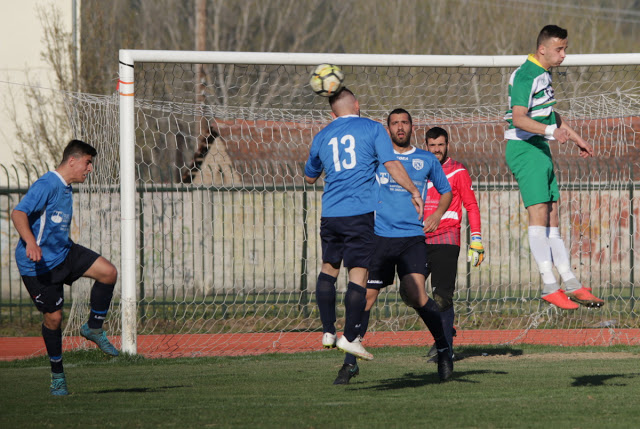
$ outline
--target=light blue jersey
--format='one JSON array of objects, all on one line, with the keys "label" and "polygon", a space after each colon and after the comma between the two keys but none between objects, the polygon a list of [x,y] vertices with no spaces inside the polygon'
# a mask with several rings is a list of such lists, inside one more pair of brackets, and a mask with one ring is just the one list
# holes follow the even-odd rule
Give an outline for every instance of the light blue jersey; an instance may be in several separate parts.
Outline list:
[{"label": "light blue jersey", "polygon": [[20,274],[24,276],[34,276],[48,272],[64,261],[67,256],[72,244],[69,235],[73,209],[72,204],[72,189],[57,172],[48,172],[38,179],[29,189],[15,209],[27,214],[31,229],[42,252],[42,259],[37,263],[30,260],[26,255],[26,244],[21,238],[16,246],[15,257]]},{"label": "light blue jersey", "polygon": [[[424,235],[422,222],[412,202],[410,193],[401,186],[395,182],[384,166],[380,165],[377,172],[377,178],[380,185],[375,221],[375,234],[384,237],[411,237]],[[421,193],[423,200],[425,200],[429,181],[431,181],[440,194],[451,192],[450,184],[437,158],[430,152],[414,147],[406,153],[395,152],[396,159],[400,161],[414,184]]]},{"label": "light blue jersey", "polygon": [[322,217],[333,217],[354,216],[374,212],[378,187],[376,183],[375,174],[378,165],[396,159],[390,138],[383,125],[372,120],[353,115],[338,117],[314,137],[305,169],[305,175],[312,178],[318,178],[324,169],[325,173],[322,203]]}]

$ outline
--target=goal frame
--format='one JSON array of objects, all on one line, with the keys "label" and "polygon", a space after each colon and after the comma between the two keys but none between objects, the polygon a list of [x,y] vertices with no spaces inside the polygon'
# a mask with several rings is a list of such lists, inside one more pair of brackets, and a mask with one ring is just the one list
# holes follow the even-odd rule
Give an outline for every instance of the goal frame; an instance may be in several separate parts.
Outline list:
[{"label": "goal frame", "polygon": [[[136,63],[237,64],[256,65],[287,65],[314,66],[321,63],[329,63],[353,66],[384,66],[473,67],[518,67],[527,59],[526,55],[485,56],[465,55],[406,55],[360,54],[298,53],[285,53],[205,51],[128,50],[124,49],[119,51],[119,78],[118,82],[119,104],[120,154],[121,230],[121,261],[120,274],[121,296],[121,319],[122,327],[121,348],[124,353],[137,354],[136,245],[136,190],[135,155],[135,89],[134,72]],[[593,66],[636,65],[640,64],[640,54],[630,53],[628,54],[579,54],[567,56],[562,66]]]}]

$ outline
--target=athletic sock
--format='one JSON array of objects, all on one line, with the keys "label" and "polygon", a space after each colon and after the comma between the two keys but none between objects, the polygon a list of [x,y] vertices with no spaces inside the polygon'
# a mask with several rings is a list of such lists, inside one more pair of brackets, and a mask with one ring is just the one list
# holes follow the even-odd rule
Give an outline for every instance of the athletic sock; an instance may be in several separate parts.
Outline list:
[{"label": "athletic sock", "polygon": [[[367,331],[370,315],[370,311],[363,311],[362,316],[360,329],[359,334],[363,339]],[[344,364],[356,365],[356,356],[348,353],[345,353]]]},{"label": "athletic sock", "polygon": [[102,327],[111,303],[115,284],[107,284],[96,281],[91,289],[90,304],[90,313],[88,323],[89,329],[101,329]]},{"label": "athletic sock", "polygon": [[558,271],[564,282],[575,278],[575,276],[571,270],[569,259],[565,245],[560,235],[558,227],[550,227],[548,230],[548,238],[552,253],[553,263]]},{"label": "athletic sock", "polygon": [[442,314],[434,300],[429,299],[423,307],[414,307],[414,308],[425,324],[434,338],[437,349],[441,350],[448,347],[452,344],[452,340],[449,342],[444,329]]},{"label": "athletic sock", "polygon": [[557,282],[552,270],[553,265],[551,249],[545,226],[529,226],[528,231],[529,244],[531,252],[536,262],[546,289],[558,289]]},{"label": "athletic sock", "polygon": [[350,342],[354,341],[356,337],[360,334],[360,330],[362,325],[362,318],[366,305],[366,288],[349,281],[344,301],[345,307],[345,318],[344,337]]},{"label": "athletic sock", "polygon": [[64,373],[62,354],[62,331],[60,328],[56,330],[51,330],[47,328],[43,324],[41,328],[42,336],[44,340],[46,349],[49,357],[52,373]]},{"label": "athletic sock", "polygon": [[336,317],[336,310],[335,306],[336,302],[336,290],[335,286],[337,278],[321,272],[318,276],[316,287],[316,302],[318,306],[320,317],[323,327],[323,332],[326,332],[334,334],[336,333],[335,325]]},{"label": "athletic sock", "polygon": [[450,308],[444,311],[440,312],[440,316],[442,321],[443,330],[445,335],[445,337],[449,346],[453,347],[454,326],[455,312],[454,308],[452,305]]}]

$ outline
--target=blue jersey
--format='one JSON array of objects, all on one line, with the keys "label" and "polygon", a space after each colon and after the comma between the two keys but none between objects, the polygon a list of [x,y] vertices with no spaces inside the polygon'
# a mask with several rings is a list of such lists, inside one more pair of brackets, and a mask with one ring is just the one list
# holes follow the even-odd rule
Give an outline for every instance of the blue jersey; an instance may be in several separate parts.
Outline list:
[{"label": "blue jersey", "polygon": [[48,272],[64,261],[67,256],[72,244],[69,235],[73,209],[72,204],[72,189],[57,172],[48,172],[38,179],[31,187],[15,209],[27,214],[31,229],[42,252],[42,259],[37,263],[29,259],[26,255],[26,243],[21,238],[16,246],[15,257],[20,274],[26,276],[34,276]]},{"label": "blue jersey", "polygon": [[378,184],[376,184],[375,173],[378,165],[396,159],[389,135],[380,123],[354,115],[338,117],[314,137],[305,167],[305,175],[312,178],[318,178],[324,169],[325,173],[322,201],[322,217],[334,217],[353,216],[373,212],[375,208]]},{"label": "blue jersey", "polygon": [[[375,234],[384,237],[403,237],[424,236],[423,225],[416,210],[408,191],[394,181],[384,166],[380,165],[377,172],[377,176],[380,186],[375,221]],[[430,152],[414,147],[406,153],[395,152],[396,159],[400,161],[415,185],[421,192],[423,200],[425,200],[428,187],[428,181],[432,182],[440,194],[451,192],[450,184],[437,158]]]}]

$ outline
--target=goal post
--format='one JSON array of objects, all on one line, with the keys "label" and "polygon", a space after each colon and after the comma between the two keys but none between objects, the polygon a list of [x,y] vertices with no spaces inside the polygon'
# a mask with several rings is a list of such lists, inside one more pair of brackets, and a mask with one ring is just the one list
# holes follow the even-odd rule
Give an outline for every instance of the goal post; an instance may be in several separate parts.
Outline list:
[{"label": "goal post", "polygon": [[[618,305],[597,315],[592,311],[564,320],[562,315],[551,314],[538,303],[539,280],[523,239],[522,209],[514,181],[505,169],[500,135],[505,129],[506,94],[509,75],[527,56],[446,56],[121,50],[119,54],[120,200],[120,299],[122,352],[138,353],[139,293],[148,294],[140,279],[158,279],[171,264],[173,280],[162,285],[163,302],[180,295],[171,310],[184,315],[171,334],[235,333],[232,321],[211,332],[207,317],[234,320],[238,317],[250,319],[257,332],[300,331],[313,332],[313,287],[319,261],[317,236],[321,187],[303,186],[301,167],[313,134],[328,123],[328,104],[307,87],[308,73],[319,63],[333,63],[345,68],[347,87],[353,88],[365,115],[383,121],[388,110],[401,106],[413,113],[417,144],[423,143],[426,128],[437,125],[450,129],[453,151],[471,170],[483,213],[483,235],[488,257],[481,269],[471,272],[461,257],[457,291],[458,313],[473,328],[478,317],[517,317],[526,321],[516,325],[499,325],[498,329],[538,327],[547,314],[549,326],[584,328],[616,315],[620,327],[636,325],[633,242],[638,230],[634,216],[637,149],[640,139],[640,54],[569,55],[557,72],[563,78],[556,89],[562,114],[583,134],[599,133],[593,139],[595,148],[606,155],[606,161],[594,160],[581,167],[571,146],[556,148],[558,166],[565,168],[559,176],[567,206],[561,206],[565,241],[574,262],[591,267],[582,279],[598,274],[605,284],[595,288],[616,300]],[[398,319],[414,317],[400,308],[401,300],[389,298],[380,309],[380,329],[398,330]],[[149,212],[164,229],[148,239],[140,228]],[[140,190],[190,196],[167,204],[140,194]],[[582,212],[601,210],[606,201],[613,206],[607,219],[580,218]],[[194,64],[208,65],[205,82],[193,82]],[[595,239],[595,228],[610,235],[596,245],[599,257],[586,240]],[[622,163],[611,175],[599,170],[609,160]],[[294,288],[272,288],[273,284],[289,282],[287,275],[298,276]],[[193,282],[193,293],[174,292],[181,282]],[[305,308],[307,322],[295,322],[294,308]],[[247,235],[233,230],[233,224],[249,230],[252,224],[265,223]],[[170,166],[167,157],[182,153],[192,156]],[[184,233],[192,240],[175,250],[175,238]],[[242,309],[249,298],[260,304],[260,311]],[[314,227],[297,232],[303,218],[314,222]],[[140,261],[149,240],[159,245]],[[622,232],[608,224],[622,220],[627,230]],[[284,305],[276,299],[301,292]],[[144,147],[135,139],[153,140],[153,147]],[[304,216],[294,220],[291,211],[303,210]],[[201,102],[196,102],[196,91],[206,93]],[[601,194],[597,202],[588,193],[595,190]],[[299,260],[312,248],[314,258]],[[267,320],[266,314],[276,314],[277,323]],[[237,201],[243,209],[241,215],[233,210]],[[266,254],[284,255],[264,261]],[[602,251],[615,241],[616,250]],[[203,117],[208,129],[200,129]],[[144,64],[151,69],[137,71]],[[216,224],[218,218],[231,220]]]}]

